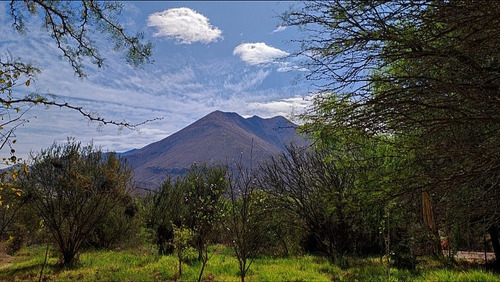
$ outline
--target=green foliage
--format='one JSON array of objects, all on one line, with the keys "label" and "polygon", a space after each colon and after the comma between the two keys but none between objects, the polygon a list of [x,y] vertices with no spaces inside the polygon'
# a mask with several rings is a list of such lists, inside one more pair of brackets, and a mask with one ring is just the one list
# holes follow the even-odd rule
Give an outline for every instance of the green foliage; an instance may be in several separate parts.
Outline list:
[{"label": "green foliage", "polygon": [[217,239],[217,232],[221,227],[221,221],[224,210],[224,195],[227,189],[226,169],[222,167],[209,167],[202,165],[193,165],[186,175],[180,180],[185,188],[185,203],[189,212],[185,215],[184,221],[184,225],[193,231],[193,243],[199,254],[199,258],[201,261],[203,252],[209,245]]},{"label": "green foliage", "polygon": [[271,228],[272,212],[273,208],[270,204],[269,197],[264,191],[258,190],[256,176],[252,170],[244,170],[242,165],[238,164],[236,169],[229,177],[228,182],[229,206],[223,222],[225,229],[227,238],[233,248],[239,264],[239,272],[241,281],[244,282],[246,276],[253,262],[257,255],[264,253],[264,249],[271,247],[272,245],[273,230]]},{"label": "green foliage", "polygon": [[264,190],[274,194],[278,204],[284,209],[295,215],[298,220],[295,224],[305,229],[308,235],[305,239],[306,251],[323,253],[333,261],[340,258],[345,254],[358,252],[363,253],[376,252],[381,249],[380,235],[378,233],[378,223],[381,219],[381,206],[363,206],[363,202],[358,200],[360,192],[356,186],[354,171],[349,169],[339,161],[330,158],[336,156],[337,150],[311,150],[302,148],[290,147],[286,153],[272,159],[264,166],[259,181]]},{"label": "green foliage", "polygon": [[[354,197],[358,203],[386,206],[395,199],[404,203],[395,207],[393,214],[395,221],[383,232],[395,231],[394,246],[401,253],[412,254],[425,241],[433,253],[440,254],[438,230],[455,236],[453,244],[463,246],[465,235],[474,233],[472,241],[479,241],[488,230],[493,242],[498,242],[496,230],[500,220],[496,211],[498,206],[498,168],[500,136],[498,99],[500,86],[499,63],[499,28],[500,4],[495,1],[484,2],[450,1],[334,1],[306,1],[304,9],[292,11],[284,16],[285,24],[298,26],[309,34],[301,39],[302,49],[297,55],[306,55],[304,65],[310,69],[307,79],[321,82],[313,108],[303,116],[307,122],[303,129],[312,135],[319,146],[335,148],[332,159],[340,166],[355,168],[356,181]],[[409,227],[405,220],[421,227],[421,231]],[[496,254],[500,258],[500,244],[493,244]]]},{"label": "green foliage", "polygon": [[129,248],[133,246],[137,246],[142,243],[141,238],[139,238],[139,230],[143,220],[139,214],[139,208],[134,199],[128,195],[124,195],[116,199],[117,203],[113,207],[104,217],[87,238],[83,244],[87,247],[91,247],[101,249],[116,249]]},{"label": "green foliage", "polygon": [[51,234],[61,256],[61,262],[65,265],[71,265],[75,263],[75,259],[85,240],[106,217],[109,212],[117,205],[119,200],[125,196],[130,186],[131,172],[121,161],[112,154],[104,158],[101,152],[94,149],[92,145],[84,146],[70,138],[65,145],[54,145],[36,155],[32,156],[33,160],[29,173],[21,182],[34,208]]},{"label": "green foliage", "polygon": [[181,227],[188,211],[187,208],[185,196],[185,188],[180,180],[175,182],[168,178],[159,189],[156,193],[147,196],[145,200],[145,212],[146,226],[154,231],[154,241],[158,248],[158,253],[161,255],[171,254],[174,250],[173,245],[171,244],[174,237],[174,226]]},{"label": "green foliage", "polygon": [[185,251],[188,247],[189,245],[188,244],[190,240],[191,240],[193,236],[193,232],[189,229],[185,228],[179,228],[174,225],[173,226],[173,236],[172,245],[173,245],[178,262],[178,277],[182,277],[182,262],[185,258]]},{"label": "green foliage", "polygon": [[[214,254],[209,252],[209,245],[219,239],[225,205],[224,196],[227,187],[226,176],[226,169],[222,167],[199,166],[194,164],[185,176],[177,179],[173,183],[170,178],[165,182],[158,193],[150,197],[147,203],[146,215],[148,219],[148,226],[154,230],[160,255],[169,253],[175,249],[175,231],[190,230],[191,243],[198,252],[198,260],[202,263],[198,278],[199,282],[202,278],[207,262]],[[179,256],[179,273],[181,273],[181,260]]]}]

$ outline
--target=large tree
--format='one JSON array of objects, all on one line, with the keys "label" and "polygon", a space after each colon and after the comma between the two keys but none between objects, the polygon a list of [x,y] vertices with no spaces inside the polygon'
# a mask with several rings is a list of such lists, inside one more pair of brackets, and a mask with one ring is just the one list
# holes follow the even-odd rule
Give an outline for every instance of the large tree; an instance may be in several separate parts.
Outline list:
[{"label": "large tree", "polygon": [[62,145],[56,144],[34,156],[30,171],[22,181],[26,195],[48,229],[61,255],[61,260],[64,265],[72,265],[83,243],[95,228],[106,219],[109,212],[125,197],[131,186],[131,171],[118,158],[113,155],[104,156],[100,151],[94,149],[92,145],[84,146],[73,140],[68,140],[68,144]]},{"label": "large tree", "polygon": [[[480,211],[474,221],[483,223],[497,243],[497,202],[492,200],[497,193],[500,168],[500,112],[499,108],[500,86],[500,4],[496,1],[349,1],[307,1],[303,10],[290,12],[285,18],[286,24],[299,26],[311,35],[300,40],[305,48],[298,54],[306,58],[304,63],[310,68],[309,79],[316,81],[321,91],[311,112],[307,115],[315,130],[327,134],[343,128],[357,129],[372,137],[391,136],[401,150],[399,156],[410,160],[415,171],[402,186],[411,191],[421,188],[423,203],[432,204],[432,195],[434,200],[444,197],[461,201],[474,200],[469,205],[453,202],[455,206],[471,206]],[[467,197],[458,199],[448,195],[459,189],[468,191]]]},{"label": "large tree", "polygon": [[[352,170],[342,163],[342,159],[333,149],[315,150],[290,146],[287,151],[272,158],[262,166],[258,184],[266,191],[276,196],[277,203],[282,209],[291,213],[299,220],[295,225],[304,229],[308,235],[305,246],[306,251],[326,254],[332,262],[348,254],[366,254],[380,251],[382,243],[378,230],[381,219],[382,208],[378,206],[360,204],[366,195],[366,191],[359,190],[357,184],[359,180]],[[371,195],[375,195],[378,191],[374,191]]]}]

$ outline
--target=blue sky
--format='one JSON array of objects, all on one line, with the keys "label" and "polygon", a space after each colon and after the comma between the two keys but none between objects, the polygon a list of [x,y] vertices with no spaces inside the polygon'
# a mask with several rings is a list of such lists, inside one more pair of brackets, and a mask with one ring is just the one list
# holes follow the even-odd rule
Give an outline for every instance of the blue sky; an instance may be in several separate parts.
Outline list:
[{"label": "blue sky", "polygon": [[57,108],[33,108],[26,115],[30,121],[16,131],[18,141],[15,147],[19,156],[25,158],[29,151],[38,151],[49,146],[54,142],[64,142],[67,136],[71,136],[85,143],[92,141],[106,151],[124,151],[141,147],[164,138],[215,110],[236,112],[244,116],[258,115],[262,117],[281,115],[289,118],[294,113],[300,113],[310,102],[309,95],[314,89],[302,77],[306,73],[297,63],[296,59],[287,56],[300,48],[290,41],[302,36],[296,28],[280,26],[279,14],[301,3],[264,1],[250,2],[235,1],[165,2],[155,1],[138,3],[132,1],[124,3],[121,21],[130,33],[141,31],[154,45],[153,63],[137,70],[126,64],[121,55],[113,52],[105,38],[95,37],[100,50],[106,57],[105,67],[99,69],[89,64],[86,69],[88,77],[84,79],[77,78],[67,62],[63,60],[53,41],[41,27],[41,22],[35,17],[28,22],[28,31],[26,35],[20,35],[11,28],[12,20],[8,14],[8,2],[0,3],[0,23],[3,27],[0,39],[0,57],[9,52],[14,56],[30,60],[42,70],[30,87],[30,91],[55,95],[56,100],[67,102],[107,119],[135,123],[159,117],[164,119],[144,124],[137,130],[119,129],[114,126],[99,127],[97,123],[90,123],[76,112]]}]

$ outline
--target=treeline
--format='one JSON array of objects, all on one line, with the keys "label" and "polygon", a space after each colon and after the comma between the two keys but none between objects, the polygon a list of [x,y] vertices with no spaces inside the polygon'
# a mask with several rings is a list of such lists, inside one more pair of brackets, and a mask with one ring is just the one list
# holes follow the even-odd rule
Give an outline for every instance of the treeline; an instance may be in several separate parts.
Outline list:
[{"label": "treeline", "polygon": [[[385,176],[401,165],[392,160],[376,157],[392,148],[388,145],[382,145],[360,139],[359,147],[323,146],[297,147],[291,144],[285,152],[271,158],[257,168],[251,169],[238,164],[230,171],[227,165],[214,166],[193,165],[184,176],[173,179],[169,178],[155,191],[143,197],[134,196],[131,170],[113,154],[104,154],[90,145],[84,146],[70,138],[68,143],[51,147],[33,156],[31,166],[23,170],[15,169],[6,174],[10,187],[1,191],[3,203],[0,210],[1,237],[4,248],[11,253],[20,249],[23,244],[50,244],[58,251],[62,265],[74,265],[78,260],[78,254],[89,248],[112,249],[138,247],[145,244],[155,244],[159,255],[177,255],[180,276],[187,251],[195,249],[202,264],[199,278],[214,252],[213,246],[221,243],[230,246],[239,262],[240,274],[243,280],[254,259],[259,256],[287,256],[308,253],[328,257],[332,263],[347,264],[347,256],[386,256],[396,267],[415,268],[417,255],[440,254],[440,237],[421,214],[426,205],[420,191],[395,197]],[[461,231],[454,234],[458,238],[465,239],[467,234]]]}]

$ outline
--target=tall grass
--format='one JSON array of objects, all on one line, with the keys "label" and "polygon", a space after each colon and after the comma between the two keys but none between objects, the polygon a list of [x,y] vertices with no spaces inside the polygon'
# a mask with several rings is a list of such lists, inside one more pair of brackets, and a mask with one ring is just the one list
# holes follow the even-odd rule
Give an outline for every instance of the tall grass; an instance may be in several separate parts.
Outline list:
[{"label": "tall grass", "polygon": [[[43,279],[58,281],[103,281],[158,281],[179,280],[190,281],[198,279],[201,263],[196,260],[196,251],[185,261],[182,277],[177,277],[177,259],[173,256],[162,256],[156,255],[154,249],[140,249],[116,252],[112,251],[90,251],[82,254],[79,258],[79,263],[73,268],[60,268],[55,252],[51,250],[44,273]],[[247,277],[248,281],[388,281],[385,265],[376,258],[348,258],[348,267],[340,267],[334,264],[330,264],[326,258],[305,255],[300,257],[280,258],[262,257],[254,260]],[[420,263],[418,268],[414,271],[391,269],[389,281],[500,281],[500,275],[477,267],[473,268],[457,265],[453,267],[446,267],[436,259],[427,258]],[[45,247],[29,247],[22,250],[14,257],[8,261],[0,261],[0,280],[38,280],[45,254]],[[204,280],[221,281],[239,281],[238,264],[230,248],[220,246],[215,256],[208,262],[204,276]]]}]

